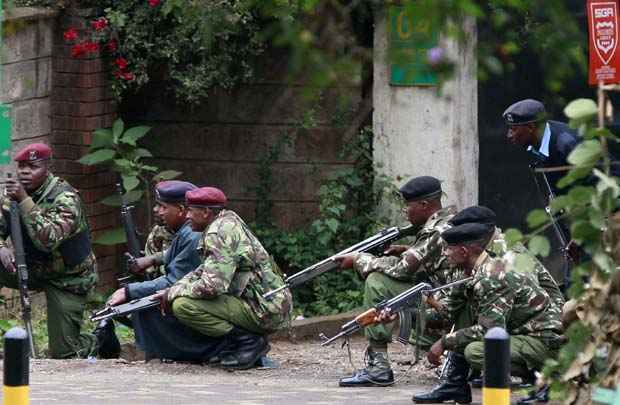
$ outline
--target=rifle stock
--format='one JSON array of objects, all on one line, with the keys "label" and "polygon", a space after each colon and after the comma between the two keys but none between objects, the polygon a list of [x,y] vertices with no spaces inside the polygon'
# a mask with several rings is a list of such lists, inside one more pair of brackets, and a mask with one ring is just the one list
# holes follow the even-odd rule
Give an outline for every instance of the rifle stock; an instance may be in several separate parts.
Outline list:
[{"label": "rifle stock", "polygon": [[329,344],[341,337],[350,335],[365,327],[377,324],[377,316],[384,310],[389,309],[389,313],[395,313],[408,314],[407,309],[420,299],[421,294],[430,294],[444,289],[451,288],[470,281],[473,277],[469,277],[434,288],[429,283],[420,283],[414,286],[391,299],[382,301],[345,324],[341,328],[341,332],[331,338],[327,338],[324,334],[320,335],[323,340],[321,347]]},{"label": "rifle stock", "polygon": [[293,288],[303,284],[327,272],[338,268],[340,264],[333,259],[337,256],[355,252],[366,253],[373,253],[380,254],[388,245],[397,240],[412,234],[414,227],[411,225],[403,228],[393,227],[385,229],[374,235],[329,257],[298,272],[285,278],[283,286],[264,294],[262,298],[268,298],[280,291],[289,288]]}]

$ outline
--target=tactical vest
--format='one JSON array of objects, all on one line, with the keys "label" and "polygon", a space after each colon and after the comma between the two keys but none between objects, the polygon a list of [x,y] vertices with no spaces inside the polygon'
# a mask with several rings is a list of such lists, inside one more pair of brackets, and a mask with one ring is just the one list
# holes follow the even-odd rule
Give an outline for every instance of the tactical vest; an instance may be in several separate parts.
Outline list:
[{"label": "tactical vest", "polygon": [[[74,267],[82,263],[90,254],[92,250],[88,224],[86,224],[86,228],[60,244],[58,248],[66,267]],[[28,262],[52,262],[53,256],[51,252],[45,252],[37,248],[32,240],[22,220],[20,222],[22,229],[23,241],[26,258]],[[52,190],[45,195],[38,203],[45,201],[52,203],[58,195],[64,192],[72,192],[77,194],[77,192],[70,184],[63,180],[59,180]],[[9,237],[11,233],[10,220],[10,213],[4,210],[1,211],[6,223]]]}]

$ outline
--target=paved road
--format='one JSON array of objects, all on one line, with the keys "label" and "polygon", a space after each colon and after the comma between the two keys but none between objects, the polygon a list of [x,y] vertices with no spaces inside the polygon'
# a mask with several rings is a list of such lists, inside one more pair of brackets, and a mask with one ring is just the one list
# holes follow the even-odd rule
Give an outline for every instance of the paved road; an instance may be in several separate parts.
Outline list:
[{"label": "paved road", "polygon": [[[320,348],[316,342],[277,342],[269,356],[280,363],[280,368],[231,372],[215,368],[187,364],[114,360],[99,360],[94,363],[87,360],[35,360],[31,362],[31,404],[59,404],[84,405],[122,404],[149,405],[180,404],[187,405],[204,403],[247,405],[272,404],[283,405],[314,404],[362,404],[411,404],[412,393],[427,390],[436,382],[432,372],[420,365],[405,373],[409,366],[395,364],[409,359],[409,353],[399,346],[394,345],[392,356],[396,373],[402,380],[392,387],[348,389],[337,387],[337,379],[351,370],[345,352],[338,347]],[[363,340],[353,341],[353,359],[360,359],[363,349]],[[475,399],[480,402],[480,392],[476,389]]]}]

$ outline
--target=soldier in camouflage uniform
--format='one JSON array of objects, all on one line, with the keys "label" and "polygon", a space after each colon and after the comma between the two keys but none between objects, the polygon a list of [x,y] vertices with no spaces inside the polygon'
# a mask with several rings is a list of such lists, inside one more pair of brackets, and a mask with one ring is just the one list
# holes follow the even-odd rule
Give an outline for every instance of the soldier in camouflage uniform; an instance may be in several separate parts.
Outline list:
[{"label": "soldier in camouflage uniform", "polygon": [[[400,191],[407,204],[406,211],[408,219],[412,225],[420,227],[411,246],[393,246],[386,252],[397,255],[378,257],[365,253],[355,253],[335,258],[341,261],[341,268],[353,267],[365,280],[364,307],[371,307],[386,299],[393,297],[422,281],[429,282],[435,286],[442,285],[453,278],[452,269],[442,255],[440,233],[449,227],[448,220],[456,213],[453,206],[442,208],[441,201],[442,191],[440,181],[430,176],[415,177],[401,187]],[[353,376],[340,379],[340,386],[354,387],[359,386],[388,385],[393,383],[394,379],[387,353],[387,347],[391,339],[391,330],[383,324],[364,329],[369,343],[368,351],[369,359],[367,368],[356,371]]]},{"label": "soldier in camouflage uniform", "polygon": [[442,232],[442,237],[448,245],[444,253],[452,264],[464,268],[466,276],[474,277],[464,286],[475,323],[466,327],[462,327],[444,336],[433,345],[428,353],[428,361],[437,365],[444,350],[455,352],[452,368],[446,381],[429,393],[413,396],[415,403],[433,403],[453,400],[462,403],[471,403],[471,390],[467,382],[469,366],[480,371],[484,361],[483,337],[487,330],[495,326],[503,327],[511,336],[511,368],[514,375],[527,376],[534,370],[540,370],[545,360],[555,355],[561,343],[562,324],[558,312],[554,310],[555,305],[547,292],[540,286],[534,273],[518,270],[513,261],[504,257],[493,257],[485,250],[495,230],[493,226],[486,224],[466,223]]},{"label": "soldier in camouflage uniform", "polygon": [[113,356],[119,348],[117,341],[106,344],[102,336],[99,342],[96,335],[80,332],[87,294],[92,291],[97,281],[96,260],[91,248],[90,232],[83,204],[77,191],[66,181],[53,175],[48,168],[52,150],[44,143],[29,144],[18,152],[14,158],[17,163],[17,180],[7,180],[5,194],[2,198],[2,215],[0,219],[0,285],[17,289],[17,281],[15,276],[14,253],[5,243],[10,234],[10,219],[9,208],[11,200],[17,201],[19,205],[24,245],[29,275],[28,285],[30,289],[44,291],[47,302],[47,323],[51,358],[85,357],[97,354],[99,348],[102,356]]},{"label": "soldier in camouflage uniform", "polygon": [[227,200],[223,192],[217,188],[205,187],[187,193],[186,198],[189,209],[188,217],[195,231],[203,231],[203,238],[198,248],[203,258],[202,264],[194,271],[188,274],[161,295],[165,307],[171,306],[172,312],[181,322],[207,337],[224,339],[225,345],[220,355],[210,361],[228,369],[244,369],[253,367],[270,348],[266,338],[267,334],[288,326],[292,312],[292,298],[289,290],[283,290],[269,299],[264,299],[262,295],[283,285],[282,275],[272,258],[240,217],[234,212],[225,208]]},{"label": "soldier in camouflage uniform", "polygon": [[[157,202],[153,208],[153,217],[155,222],[148,235],[145,243],[144,252],[145,256],[161,255],[163,258],[163,253],[168,247],[174,237],[174,233],[169,230],[165,225],[163,220],[159,214],[159,205]],[[144,270],[148,279],[153,279],[166,274],[164,264],[154,265]]]}]

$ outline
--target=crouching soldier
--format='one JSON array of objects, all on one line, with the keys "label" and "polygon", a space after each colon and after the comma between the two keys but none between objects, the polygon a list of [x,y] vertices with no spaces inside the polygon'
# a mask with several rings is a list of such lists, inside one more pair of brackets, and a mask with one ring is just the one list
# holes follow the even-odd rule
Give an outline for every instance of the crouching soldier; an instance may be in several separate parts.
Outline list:
[{"label": "crouching soldier", "polygon": [[160,295],[163,307],[171,311],[178,320],[207,337],[224,340],[224,347],[216,358],[211,359],[210,364],[219,363],[223,368],[244,369],[253,367],[270,349],[266,334],[289,325],[292,311],[292,298],[289,291],[284,290],[265,300],[262,295],[283,285],[281,273],[272,258],[240,217],[233,211],[226,209],[227,199],[223,192],[217,188],[205,187],[185,193],[189,209],[188,217],[194,230],[204,232],[198,249],[202,257],[202,264]]},{"label": "crouching soldier", "polygon": [[[471,391],[466,379],[470,366],[475,370],[480,370],[484,362],[483,337],[488,329],[498,326],[504,328],[510,335],[511,369],[513,375],[527,377],[535,370],[541,370],[545,360],[554,357],[561,344],[562,325],[559,312],[550,296],[539,284],[536,274],[516,269],[514,253],[509,252],[502,257],[495,257],[485,250],[495,231],[494,226],[488,224],[466,223],[444,231],[441,236],[447,244],[445,255],[452,264],[464,268],[465,275],[473,278],[463,287],[471,309],[473,321],[471,325],[461,325],[453,332],[445,335],[434,344],[428,353],[428,361],[437,365],[444,350],[453,351],[452,366],[445,381],[429,393],[415,395],[412,400],[417,403],[434,403],[448,401],[471,403]],[[546,391],[535,398],[544,402],[548,399]],[[527,400],[521,403],[532,403]]]}]

